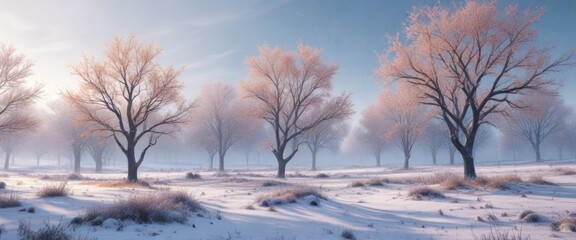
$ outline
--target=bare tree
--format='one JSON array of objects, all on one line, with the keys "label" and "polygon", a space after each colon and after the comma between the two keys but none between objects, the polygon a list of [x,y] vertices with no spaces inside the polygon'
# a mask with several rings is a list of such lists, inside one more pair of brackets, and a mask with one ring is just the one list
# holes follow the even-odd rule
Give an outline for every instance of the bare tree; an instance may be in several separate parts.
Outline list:
[{"label": "bare tree", "polygon": [[80,88],[76,91],[69,91],[64,94],[81,113],[82,120],[92,124],[93,128],[113,138],[116,144],[126,157],[128,168],[127,181],[138,181],[137,172],[139,167],[142,163],[148,150],[155,145],[161,136],[174,133],[187,122],[189,110],[194,106],[185,100],[180,93],[183,85],[177,80],[183,70],[178,70],[171,67],[163,68],[153,60],[162,52],[151,44],[139,43],[133,35],[127,39],[117,38],[106,46],[105,57],[101,62],[86,56],[80,65],[73,66],[73,71],[80,79]]},{"label": "bare tree", "polygon": [[312,155],[312,165],[311,170],[316,172],[317,168],[317,153],[322,149],[330,149],[336,152],[339,148],[339,146],[348,132],[349,128],[348,124],[340,120],[334,120],[332,121],[326,121],[320,124],[303,135],[303,140],[308,147]]},{"label": "bare tree", "polygon": [[219,82],[216,82],[205,85],[202,90],[196,101],[198,105],[194,112],[192,128],[202,128],[205,130],[198,130],[193,132],[211,135],[209,138],[215,140],[216,147],[219,158],[219,171],[224,171],[224,160],[228,151],[237,141],[251,133],[250,130],[251,126],[247,116],[244,116],[240,113],[248,106],[243,106],[233,87]]},{"label": "bare tree", "polygon": [[384,137],[387,131],[386,126],[382,123],[383,115],[382,117],[383,111],[378,111],[376,105],[372,105],[367,107],[362,111],[359,126],[353,132],[352,141],[362,146],[372,153],[375,158],[377,167],[381,167],[381,156],[388,143],[386,138]]},{"label": "bare tree", "polygon": [[81,160],[82,154],[85,149],[87,142],[87,134],[88,126],[86,123],[78,121],[78,115],[81,113],[75,109],[70,103],[62,99],[60,99],[50,103],[50,107],[54,115],[51,123],[53,131],[55,131],[56,135],[67,145],[71,148],[74,160],[73,161],[73,169],[75,173],[80,173],[81,169]]},{"label": "bare tree", "polygon": [[556,96],[541,94],[532,94],[521,99],[521,104],[525,106],[524,108],[514,109],[510,118],[513,132],[517,135],[530,143],[534,151],[536,157],[536,161],[541,161],[541,153],[540,148],[543,141],[561,125],[571,114],[571,109],[567,106]]},{"label": "bare tree", "polygon": [[92,132],[92,135],[86,137],[86,149],[92,158],[95,162],[95,170],[97,173],[101,173],[103,168],[104,156],[109,147],[111,143],[110,138],[106,138],[106,137],[96,133],[97,132]]},{"label": "bare tree", "polygon": [[393,92],[389,89],[385,89],[380,93],[378,101],[376,105],[377,111],[382,111],[382,122],[387,130],[384,136],[388,142],[393,143],[404,153],[404,169],[409,168],[409,161],[411,157],[412,149],[417,139],[424,135],[426,130],[426,125],[430,118],[426,110],[424,105],[420,104],[415,96],[414,88],[404,83],[401,83],[396,86],[396,91]]},{"label": "bare tree", "polygon": [[476,178],[473,154],[474,144],[479,127],[488,122],[489,117],[505,112],[507,108],[517,106],[515,95],[526,93],[530,90],[544,91],[556,81],[548,75],[570,64],[572,54],[567,54],[551,60],[551,49],[534,46],[537,33],[534,26],[542,14],[541,10],[518,10],[515,5],[508,6],[505,12],[499,12],[496,1],[467,1],[453,10],[440,6],[415,8],[408,18],[404,40],[398,36],[390,39],[390,46],[387,52],[381,56],[378,74],[386,81],[397,81],[406,82],[419,90],[422,103],[433,107],[440,112],[443,119],[449,130],[452,143],[461,154],[464,162],[464,174],[466,178]]},{"label": "bare tree", "polygon": [[265,135],[265,131],[263,123],[261,119],[247,118],[249,119],[245,119],[247,127],[247,133],[243,137],[239,139],[236,145],[238,149],[243,151],[245,155],[246,165],[249,165],[250,154],[253,150],[257,150],[264,141]]},{"label": "bare tree", "polygon": [[5,154],[4,169],[5,170],[9,170],[10,160],[12,156],[13,159],[13,153],[17,146],[18,145],[23,142],[22,136],[22,132],[18,132],[11,132],[13,133],[3,135],[3,137],[0,141],[0,149],[1,147]]},{"label": "bare tree", "polygon": [[432,164],[437,165],[437,154],[439,149],[447,143],[446,138],[446,130],[443,124],[433,119],[428,123],[425,134],[423,138],[424,143],[428,148],[430,152],[432,159]]},{"label": "bare tree", "polygon": [[25,59],[24,55],[17,54],[14,48],[0,43],[0,134],[7,135],[18,132],[33,130],[38,126],[37,120],[33,117],[31,113],[22,110],[30,106],[38,97],[41,90],[41,86],[37,85],[33,87],[28,86],[27,78],[32,74],[32,70],[33,64]]},{"label": "bare tree", "polygon": [[214,158],[218,152],[218,142],[214,135],[210,134],[209,130],[205,128],[193,128],[189,134],[188,141],[190,145],[194,149],[200,149],[205,150],[209,157],[209,168],[211,171],[214,167],[213,162]]},{"label": "bare tree", "polygon": [[271,147],[278,164],[277,177],[284,178],[287,163],[291,160],[298,151],[299,142],[295,144],[292,143],[303,134],[324,122],[334,119],[345,119],[352,115],[353,111],[349,93],[334,97],[329,94],[332,86],[331,81],[338,67],[334,65],[328,65],[320,62],[321,50],[304,45],[299,45],[297,53],[283,51],[277,48],[273,49],[266,46],[260,47],[260,56],[247,59],[249,70],[248,79],[241,84],[246,96],[255,100],[255,107],[254,116],[264,119],[273,129],[274,137]]}]

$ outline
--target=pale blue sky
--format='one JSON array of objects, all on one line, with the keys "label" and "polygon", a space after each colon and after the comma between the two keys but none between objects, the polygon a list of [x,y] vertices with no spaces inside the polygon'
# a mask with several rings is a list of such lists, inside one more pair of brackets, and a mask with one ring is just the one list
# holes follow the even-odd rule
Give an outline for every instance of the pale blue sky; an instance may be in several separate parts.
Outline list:
[{"label": "pale blue sky", "polygon": [[[187,86],[185,93],[191,100],[198,92],[203,83],[214,80],[233,82],[244,79],[246,75],[245,57],[257,55],[257,46],[265,43],[287,49],[295,49],[298,43],[306,43],[324,50],[323,59],[327,62],[340,63],[340,68],[334,79],[335,92],[352,91],[354,103],[359,112],[364,106],[375,101],[380,87],[374,73],[377,66],[377,55],[387,48],[387,34],[395,34],[400,31],[413,6],[436,3],[438,1],[403,1],[297,0],[187,1],[119,1],[115,0],[97,1],[57,1],[0,0],[0,42],[11,44],[35,62],[33,79],[46,82],[46,99],[54,98],[56,92],[73,84],[75,80],[68,66],[79,62],[83,53],[100,57],[105,44],[117,35],[124,36],[135,33],[139,40],[154,42],[165,50],[160,58],[160,62],[188,68],[181,79]],[[521,7],[532,5],[545,7],[545,15],[537,26],[540,30],[539,41],[544,44],[555,45],[558,52],[576,48],[576,35],[573,26],[576,22],[576,1],[519,1]],[[569,70],[562,74],[566,84],[562,91],[571,105],[576,106],[574,70]],[[443,5],[450,6],[453,1],[440,1]],[[500,1],[503,6],[511,1]]]}]

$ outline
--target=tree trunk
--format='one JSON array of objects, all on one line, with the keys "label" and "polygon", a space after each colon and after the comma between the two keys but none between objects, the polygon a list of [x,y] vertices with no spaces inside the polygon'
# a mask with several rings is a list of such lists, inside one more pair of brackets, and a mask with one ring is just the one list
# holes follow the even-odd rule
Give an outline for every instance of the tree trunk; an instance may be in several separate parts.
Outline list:
[{"label": "tree trunk", "polygon": [[135,158],[134,151],[132,148],[131,152],[129,148],[127,155],[126,153],[126,155],[128,163],[128,176],[127,181],[132,182],[137,182],[138,180],[137,173],[138,167]]},{"label": "tree trunk", "polygon": [[213,164],[214,156],[211,156],[210,159],[209,165],[209,169],[212,170],[213,168]]},{"label": "tree trunk", "polygon": [[224,166],[224,154],[219,154],[219,170],[220,172],[224,172],[225,171]]},{"label": "tree trunk", "polygon": [[562,147],[558,147],[559,160],[563,160],[563,151]]},{"label": "tree trunk", "polygon": [[249,164],[250,151],[246,151],[245,153],[246,161],[246,165],[250,165]]},{"label": "tree trunk", "polygon": [[311,169],[312,171],[316,171],[317,170],[316,165],[316,159],[317,151],[311,151],[312,155],[312,167]]},{"label": "tree trunk", "polygon": [[449,149],[450,165],[454,165],[455,163],[455,152],[457,151],[450,149]]},{"label": "tree trunk", "polygon": [[376,153],[375,155],[376,161],[376,165],[377,167],[381,167],[381,155],[380,153]]},{"label": "tree trunk", "polygon": [[103,162],[103,158],[101,154],[99,154],[96,158],[95,160],[96,170],[97,173],[101,173],[102,171]]},{"label": "tree trunk", "polygon": [[536,156],[536,161],[539,162],[541,161],[540,144],[537,140],[536,142],[532,144],[532,146]]},{"label": "tree trunk", "polygon": [[37,162],[37,166],[39,166],[40,160],[40,156],[37,156],[36,158]]},{"label": "tree trunk", "polygon": [[474,164],[474,160],[471,154],[463,154],[462,157],[463,157],[464,169],[464,175],[466,179],[472,179],[476,178],[477,175],[476,174]]},{"label": "tree trunk", "polygon": [[5,159],[4,166],[4,170],[9,170],[9,164],[10,156],[11,152],[9,151],[5,153]]},{"label": "tree trunk", "polygon": [[405,151],[405,159],[403,168],[406,169],[410,168],[409,167],[409,165],[410,153],[406,153]]},{"label": "tree trunk", "polygon": [[436,149],[432,149],[431,152],[432,157],[432,161],[433,165],[436,165],[437,163],[437,151]]},{"label": "tree trunk", "polygon": [[74,173],[80,173],[81,169],[81,150],[79,149],[73,149],[74,161]]},{"label": "tree trunk", "polygon": [[278,165],[277,178],[285,178],[286,164],[287,166],[288,161],[285,161],[281,159],[278,159]]}]

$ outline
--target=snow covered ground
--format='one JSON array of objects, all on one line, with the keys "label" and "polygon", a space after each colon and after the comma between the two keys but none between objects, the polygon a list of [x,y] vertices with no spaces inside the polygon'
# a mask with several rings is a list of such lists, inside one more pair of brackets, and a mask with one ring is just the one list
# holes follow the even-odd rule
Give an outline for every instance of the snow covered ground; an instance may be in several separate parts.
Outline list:
[{"label": "snow covered ground", "polygon": [[[288,172],[288,178],[284,180],[274,179],[274,169],[232,170],[224,174],[204,170],[192,171],[201,174],[202,179],[196,180],[185,179],[186,169],[155,170],[143,169],[138,176],[154,187],[103,187],[102,182],[122,179],[126,175],[118,170],[101,174],[91,173],[88,169],[81,176],[91,179],[66,181],[73,193],[67,197],[39,198],[35,193],[44,186],[57,184],[69,174],[61,169],[50,167],[22,167],[6,172],[0,171],[0,180],[6,183],[6,189],[0,190],[0,194],[15,194],[22,198],[22,207],[0,209],[0,225],[4,226],[0,239],[19,239],[17,232],[19,221],[29,222],[32,229],[40,228],[47,222],[68,226],[71,219],[81,214],[86,207],[112,202],[140,193],[162,194],[166,190],[183,190],[191,193],[206,207],[206,212],[190,216],[186,223],[146,224],[126,223],[121,229],[85,224],[77,228],[67,228],[72,235],[103,239],[340,239],[343,231],[348,230],[358,239],[478,239],[491,232],[514,234],[533,239],[576,239],[576,233],[552,231],[550,223],[570,212],[576,212],[576,175],[563,175],[576,170],[576,161],[533,163],[497,166],[480,166],[476,169],[479,175],[487,176],[516,174],[525,182],[507,184],[508,189],[499,189],[476,187],[463,187],[448,191],[438,184],[429,186],[442,192],[446,198],[425,198],[417,201],[406,195],[409,190],[425,184],[409,182],[439,173],[449,172],[462,173],[461,167],[434,166],[404,170],[385,168],[356,168],[323,170],[314,172],[304,170]],[[257,197],[277,189],[295,185],[318,186],[328,198],[320,200],[319,206],[311,206],[304,201],[274,206],[273,211],[254,202]],[[391,180],[381,186],[350,187],[353,182],[363,182],[376,177]],[[526,222],[518,218],[519,213],[530,209],[539,216],[538,222]],[[538,175],[557,185],[547,185],[528,183],[529,177]],[[261,186],[271,180],[286,182],[287,186]],[[35,212],[20,211],[34,206]],[[314,177],[320,173],[328,174],[326,178]]]}]

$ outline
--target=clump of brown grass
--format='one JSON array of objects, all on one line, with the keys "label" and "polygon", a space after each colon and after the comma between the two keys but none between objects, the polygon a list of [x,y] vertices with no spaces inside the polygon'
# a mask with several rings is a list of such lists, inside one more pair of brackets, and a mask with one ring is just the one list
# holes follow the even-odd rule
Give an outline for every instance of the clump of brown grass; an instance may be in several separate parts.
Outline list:
[{"label": "clump of brown grass", "polygon": [[66,182],[62,182],[62,183],[54,185],[47,185],[41,188],[36,194],[38,196],[42,198],[47,197],[58,197],[71,195],[70,194],[71,191]]},{"label": "clump of brown grass", "polygon": [[560,218],[552,222],[551,225],[553,231],[566,232],[576,232],[576,213],[571,213],[566,216]]},{"label": "clump of brown grass", "polygon": [[455,190],[461,188],[467,188],[472,186],[477,187],[500,189],[509,189],[509,183],[514,183],[523,182],[517,175],[509,174],[505,175],[487,176],[479,176],[473,179],[467,179],[460,175],[452,172],[439,172],[429,176],[420,177],[414,180],[415,183],[420,183],[428,185],[440,185],[443,189],[448,190]]},{"label": "clump of brown grass", "polygon": [[12,194],[0,194],[0,209],[3,208],[8,208],[17,207],[21,206],[21,198],[18,196],[11,193]]},{"label": "clump of brown grass", "polygon": [[94,184],[100,187],[121,188],[140,188],[138,187],[154,189],[148,182],[142,180],[134,182],[135,181],[129,181],[119,180],[117,181],[105,181],[95,182],[85,183],[90,185]]},{"label": "clump of brown grass", "polygon": [[531,175],[529,178],[528,182],[535,184],[542,185],[546,185],[554,186],[558,185],[554,183],[546,180],[540,175]]},{"label": "clump of brown grass", "polygon": [[347,185],[350,187],[363,187],[366,185],[362,182],[360,181],[354,181],[349,184]]},{"label": "clump of brown grass", "polygon": [[572,169],[573,168],[563,167],[553,168],[553,172],[558,173],[560,175],[576,175],[576,170]]},{"label": "clump of brown grass", "polygon": [[374,177],[369,179],[365,182],[366,185],[373,186],[384,186],[384,183],[388,183],[391,182],[387,179],[382,178],[378,177]]},{"label": "clump of brown grass", "polygon": [[287,183],[273,180],[267,180],[263,181],[260,185],[262,187],[266,187],[283,186],[288,185]]},{"label": "clump of brown grass", "polygon": [[474,185],[484,187],[496,189],[506,190],[509,189],[509,184],[512,183],[517,183],[522,182],[521,178],[514,174],[508,174],[504,175],[498,175],[489,177],[481,176],[478,177],[472,180],[470,180]]},{"label": "clump of brown grass", "polygon": [[83,215],[77,217],[72,220],[72,224],[77,224],[90,223],[94,225],[99,225],[104,220],[110,218],[121,221],[130,220],[140,223],[168,223],[173,222],[184,223],[187,219],[189,213],[199,211],[203,209],[199,202],[191,195],[185,192],[162,192],[158,194],[148,194],[134,195],[125,200],[120,200],[116,202],[92,207],[86,209]]},{"label": "clump of brown grass", "polygon": [[444,198],[445,196],[439,191],[435,189],[429,187],[423,186],[425,187],[419,187],[410,189],[407,193],[407,196],[414,200],[421,200],[427,198]]},{"label": "clump of brown grass", "polygon": [[275,205],[279,205],[289,203],[295,203],[297,199],[309,196],[314,196],[320,199],[327,199],[320,188],[311,187],[307,186],[294,186],[275,190],[269,193],[258,196],[255,200],[254,203],[264,207],[269,207]]}]

